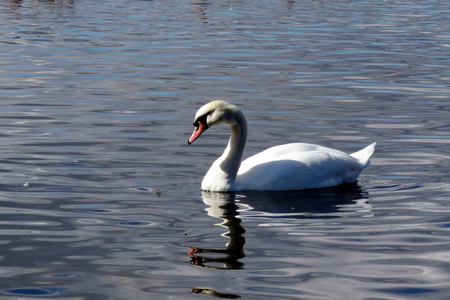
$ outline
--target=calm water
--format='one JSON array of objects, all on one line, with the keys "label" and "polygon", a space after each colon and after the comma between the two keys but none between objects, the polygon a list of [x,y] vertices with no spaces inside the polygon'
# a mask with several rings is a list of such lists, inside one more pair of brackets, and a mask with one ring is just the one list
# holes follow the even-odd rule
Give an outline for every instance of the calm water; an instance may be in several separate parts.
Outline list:
[{"label": "calm water", "polygon": [[[0,2],[0,178],[0,299],[206,299],[210,297],[260,299],[447,299],[450,294],[450,122],[450,5],[445,1],[213,1],[63,0],[59,1],[5,0]],[[370,167],[363,172],[357,185],[303,192],[217,194],[200,192],[200,181],[211,163],[224,149],[230,131],[225,127],[213,129],[191,146],[187,145],[196,108],[212,99],[225,99],[243,108],[250,124],[247,156],[277,144],[299,141],[309,142],[353,152],[374,141],[379,143]]]}]

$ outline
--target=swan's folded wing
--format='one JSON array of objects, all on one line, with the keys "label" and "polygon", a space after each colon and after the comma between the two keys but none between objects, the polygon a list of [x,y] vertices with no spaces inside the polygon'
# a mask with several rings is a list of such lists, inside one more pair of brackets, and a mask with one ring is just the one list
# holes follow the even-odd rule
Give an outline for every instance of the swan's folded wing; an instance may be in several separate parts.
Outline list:
[{"label": "swan's folded wing", "polygon": [[270,148],[243,161],[239,170],[236,183],[244,189],[251,190],[294,190],[310,188],[318,188],[338,185],[347,182],[354,182],[362,170],[360,165],[355,159],[340,151],[319,146],[306,144],[289,144]]}]

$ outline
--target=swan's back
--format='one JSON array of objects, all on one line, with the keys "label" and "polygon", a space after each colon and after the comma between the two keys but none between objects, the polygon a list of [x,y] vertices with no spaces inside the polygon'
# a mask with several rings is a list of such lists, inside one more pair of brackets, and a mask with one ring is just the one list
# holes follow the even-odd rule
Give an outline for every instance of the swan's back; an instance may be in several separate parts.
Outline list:
[{"label": "swan's back", "polygon": [[298,190],[302,189],[327,187],[355,181],[363,169],[368,166],[370,157],[374,150],[375,143],[370,145],[362,150],[349,155],[341,151],[316,145],[301,143],[293,143],[273,147],[246,159],[241,164],[236,181],[236,189],[251,190]]}]

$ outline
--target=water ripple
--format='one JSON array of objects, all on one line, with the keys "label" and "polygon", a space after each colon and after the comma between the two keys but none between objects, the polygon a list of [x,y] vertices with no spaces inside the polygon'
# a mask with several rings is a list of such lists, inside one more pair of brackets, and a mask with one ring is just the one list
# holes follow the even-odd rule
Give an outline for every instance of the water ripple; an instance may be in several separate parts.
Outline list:
[{"label": "water ripple", "polygon": [[[317,1],[121,1],[25,0],[0,2],[0,75],[1,192],[0,197],[1,293],[6,297],[45,298],[196,299],[201,295],[244,299],[347,298],[445,299],[450,292],[448,270],[449,135],[448,110],[450,68],[447,62],[450,41],[447,3],[428,1],[336,1],[328,3]],[[276,144],[291,142],[310,142],[352,152],[376,140],[379,144],[368,169],[363,172],[357,185],[328,190],[281,193],[202,194],[200,181],[212,162],[224,149],[230,133],[226,127],[209,131],[198,144],[186,145],[196,108],[215,98],[226,99],[242,108],[248,119],[249,133],[246,157]]]}]

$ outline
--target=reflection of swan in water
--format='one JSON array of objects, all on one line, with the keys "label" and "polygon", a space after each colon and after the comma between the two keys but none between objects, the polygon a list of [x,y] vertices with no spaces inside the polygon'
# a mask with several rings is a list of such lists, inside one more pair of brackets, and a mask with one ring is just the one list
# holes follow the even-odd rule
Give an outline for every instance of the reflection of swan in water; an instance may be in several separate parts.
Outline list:
[{"label": "reflection of swan in water", "polygon": [[[221,235],[229,238],[230,240],[223,249],[212,249],[188,247],[192,250],[188,253],[190,255],[192,264],[203,267],[217,269],[243,269],[245,264],[239,261],[245,257],[244,249],[245,239],[243,235],[246,231],[241,225],[241,219],[236,217],[241,213],[245,217],[261,216],[275,218],[290,218],[295,222],[294,218],[338,218],[342,214],[343,206],[348,206],[363,203],[364,216],[367,216],[367,200],[367,193],[363,191],[359,185],[351,184],[330,188],[289,192],[262,192],[254,191],[250,192],[230,193],[202,192],[202,198],[207,207],[208,215],[223,220],[219,225],[226,228],[227,232]],[[224,294],[213,289],[196,287],[191,289],[191,293],[203,294],[221,298],[240,298],[240,296],[232,294]]]},{"label": "reflection of swan in water", "polygon": [[193,288],[192,290],[191,288],[191,293],[206,295],[219,298],[235,299],[242,298],[238,295],[232,294],[219,292],[213,289],[207,288]]},{"label": "reflection of swan in water", "polygon": [[367,202],[367,195],[357,183],[352,183],[329,188],[295,191],[274,192],[276,191],[266,192],[248,191],[240,193],[236,197],[239,201],[242,210],[247,210],[245,216],[259,216],[279,218],[279,217],[298,218],[337,218],[342,217],[343,211],[347,210],[344,205],[362,204],[363,207],[359,209],[365,217],[371,215],[371,209]]},{"label": "reflection of swan in water", "polygon": [[[251,217],[292,218],[338,218],[342,216],[343,205],[354,205],[362,200],[364,217],[368,214],[367,195],[358,184],[349,184],[341,186],[321,189],[284,192],[252,191],[233,193],[202,192],[202,200],[209,206],[206,210],[208,215],[223,220],[219,225],[226,228],[227,232],[221,235],[230,239],[224,249],[210,249],[190,247],[191,263],[198,266],[217,269],[240,269],[244,267],[244,263],[238,261],[245,257],[244,249],[245,239],[243,235],[246,231],[241,225],[241,219],[237,217],[241,212],[245,217]],[[220,257],[211,257],[215,255]]]},{"label": "reflection of swan in water", "polygon": [[[243,249],[245,242],[245,238],[243,237],[244,229],[241,225],[241,219],[236,217],[239,213],[237,212],[238,206],[235,204],[233,195],[225,193],[213,193],[203,192],[202,195],[204,202],[210,206],[210,207],[206,209],[209,215],[224,220],[219,225],[226,228],[228,231],[221,235],[229,238],[230,240],[226,245],[226,249],[205,249],[190,247],[191,251],[188,253],[191,257],[191,263],[198,266],[217,269],[239,269],[243,268],[243,263],[238,261],[245,256]],[[221,254],[221,257],[217,258],[206,257],[201,254],[208,254],[216,253]],[[222,263],[223,267],[215,266]]]}]

